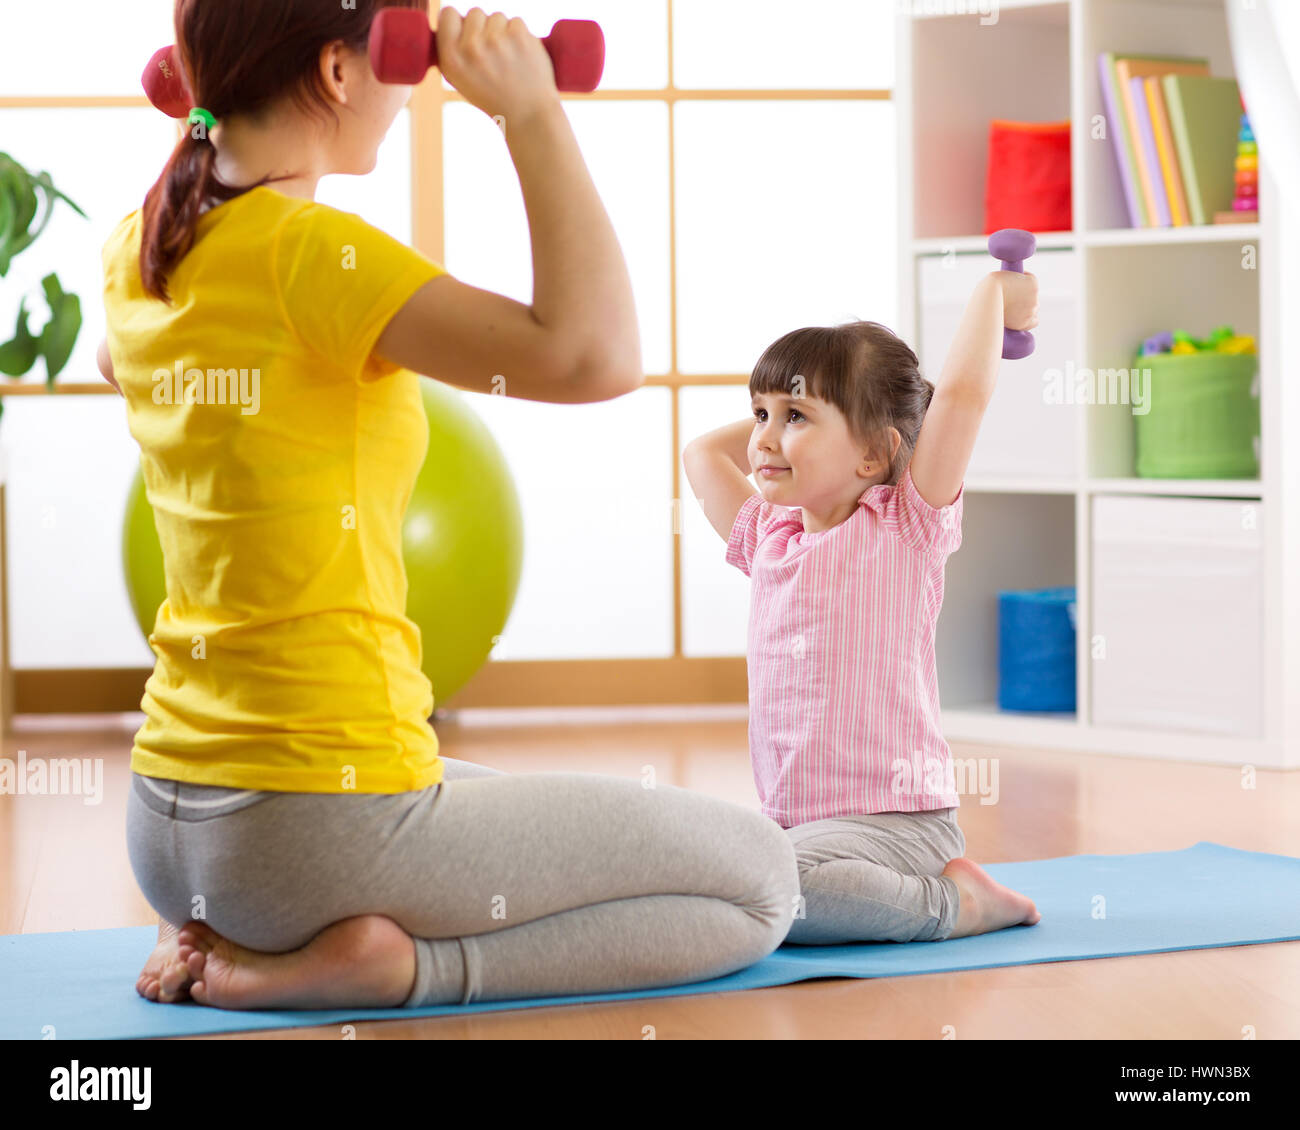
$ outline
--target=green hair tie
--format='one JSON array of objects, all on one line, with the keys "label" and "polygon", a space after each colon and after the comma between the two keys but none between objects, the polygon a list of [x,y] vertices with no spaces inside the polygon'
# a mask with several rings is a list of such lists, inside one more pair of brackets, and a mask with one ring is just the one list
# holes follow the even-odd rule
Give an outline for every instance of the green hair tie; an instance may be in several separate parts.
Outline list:
[{"label": "green hair tie", "polygon": [[195,124],[201,121],[209,133],[216,128],[216,120],[212,114],[204,108],[196,107],[191,109],[187,120],[187,124]]}]

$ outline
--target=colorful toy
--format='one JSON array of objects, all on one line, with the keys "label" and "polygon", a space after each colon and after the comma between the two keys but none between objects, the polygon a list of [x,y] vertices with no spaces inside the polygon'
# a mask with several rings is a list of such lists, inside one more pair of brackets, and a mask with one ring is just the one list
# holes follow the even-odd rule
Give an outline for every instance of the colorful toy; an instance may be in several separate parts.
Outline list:
[{"label": "colorful toy", "polygon": [[1245,106],[1244,97],[1240,97],[1241,113],[1238,135],[1234,177],[1234,197],[1231,208],[1214,212],[1213,222],[1217,224],[1248,223],[1258,222],[1258,191],[1259,171],[1257,142]]},{"label": "colorful toy", "polygon": [[1257,145],[1247,114],[1243,112],[1240,121],[1235,168],[1235,195],[1232,209],[1237,213],[1258,213],[1258,154]]},{"label": "colorful toy", "polygon": [[[1023,261],[1036,252],[1036,237],[1030,232],[1019,229],[1007,228],[995,232],[989,237],[988,246],[989,253],[1000,260],[1002,270],[1024,273]],[[1003,359],[1021,359],[1033,353],[1036,344],[1031,332],[1004,329],[1004,336],[1002,354]]]},{"label": "colorful toy", "polygon": [[1167,353],[1178,355],[1187,355],[1199,352],[1215,352],[1233,354],[1256,354],[1256,345],[1254,337],[1237,335],[1230,326],[1223,325],[1215,328],[1205,340],[1198,340],[1182,330],[1166,331],[1145,340],[1139,351],[1139,357]]},{"label": "colorful toy", "polygon": [[1173,344],[1173,338],[1172,333],[1166,331],[1149,338],[1145,341],[1140,351],[1141,356],[1159,353],[1170,352]]},{"label": "colorful toy", "polygon": [[[523,527],[519,498],[505,459],[489,429],[455,389],[431,380],[420,380],[430,435],[428,453],[413,490],[402,530],[402,552],[408,584],[407,617],[421,629],[422,670],[432,683],[435,703],[441,705],[467,682],[487,659],[511,613],[522,571]],[[131,608],[146,638],[151,633],[166,591],[163,554],[142,478],[138,472],[129,493],[123,528],[123,566]]]}]

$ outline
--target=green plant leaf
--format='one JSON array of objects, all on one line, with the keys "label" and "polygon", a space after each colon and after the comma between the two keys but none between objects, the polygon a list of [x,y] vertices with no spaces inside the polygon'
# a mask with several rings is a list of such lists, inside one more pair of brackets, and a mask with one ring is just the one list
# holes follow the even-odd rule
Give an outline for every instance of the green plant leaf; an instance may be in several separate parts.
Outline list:
[{"label": "green plant leaf", "polygon": [[54,201],[50,195],[46,193],[44,212],[35,229],[16,235],[10,250],[11,260],[32,244],[44,231],[50,221],[53,209]]},{"label": "green plant leaf", "polygon": [[0,152],[0,185],[7,184],[16,207],[16,213],[11,229],[14,238],[26,232],[29,227],[39,205],[31,177],[25,168],[6,153]]},{"label": "green plant leaf", "polygon": [[[83,210],[55,186],[48,171],[34,176],[8,154],[0,151],[0,276],[6,275],[13,259],[35,241],[48,226],[56,202],[61,199],[84,218],[88,218]],[[78,297],[65,292],[55,273],[41,280],[51,317],[38,338],[29,331],[26,298],[21,301],[15,335],[10,341],[0,346],[0,372],[11,377],[21,377],[31,369],[38,357],[44,357],[47,371],[46,386],[52,386],[55,379],[67,364],[82,326],[81,304]],[[35,229],[31,231],[31,224],[39,209],[38,188],[45,201],[45,209]]]},{"label": "green plant leaf", "polygon": [[46,299],[52,310],[56,308],[59,302],[64,298],[66,293],[63,288],[60,281],[54,272],[42,279],[42,286]]},{"label": "green plant leaf", "polygon": [[7,275],[10,264],[16,253],[17,241],[26,233],[36,206],[35,192],[32,188],[30,178],[24,169],[5,154],[0,154],[0,205],[7,214],[0,218],[0,276]]},{"label": "green plant leaf", "polygon": [[46,205],[42,216],[36,228],[18,236],[10,252],[11,258],[15,257],[33,243],[43,232],[49,224],[56,201],[62,199],[84,218],[88,218],[78,206],[54,186],[48,173],[44,172],[31,178],[31,183],[42,190]]},{"label": "green plant leaf", "polygon": [[19,165],[14,162],[13,182],[18,188],[19,210],[14,227],[16,232],[27,232],[38,208],[38,199],[30,175]]},{"label": "green plant leaf", "polygon": [[40,340],[31,334],[27,324],[29,316],[26,307],[25,297],[20,304],[15,337],[10,341],[0,346],[0,372],[11,377],[21,377],[31,369],[40,353]]},{"label": "green plant leaf", "polygon": [[81,216],[88,219],[87,215],[75,202],[55,187],[48,172],[43,172],[33,178],[33,181],[55,197],[62,200]]},{"label": "green plant leaf", "polygon": [[47,377],[47,387],[51,387],[58,374],[67,365],[82,325],[82,316],[79,298],[64,291],[56,275],[52,274],[41,281],[51,310],[51,318],[40,334],[40,351],[46,361]]},{"label": "green plant leaf", "polygon": [[18,204],[4,179],[0,176],[0,277],[6,276],[11,258],[10,249],[14,239],[15,222],[17,217]]}]

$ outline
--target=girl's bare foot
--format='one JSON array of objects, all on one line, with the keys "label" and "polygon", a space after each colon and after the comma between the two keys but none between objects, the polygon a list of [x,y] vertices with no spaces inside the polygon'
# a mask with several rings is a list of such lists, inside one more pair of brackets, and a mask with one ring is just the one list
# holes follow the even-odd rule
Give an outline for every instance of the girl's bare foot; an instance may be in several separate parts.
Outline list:
[{"label": "girl's bare foot", "polygon": [[1038,922],[1041,916],[1031,899],[996,882],[984,869],[968,858],[960,857],[950,861],[941,874],[954,880],[960,892],[960,902],[956,925],[948,937],[955,938],[995,931],[1019,924],[1032,925]]},{"label": "girl's bare foot", "polygon": [[137,992],[149,1000],[161,1003],[174,1003],[189,999],[192,980],[188,970],[188,960],[193,951],[192,945],[182,945],[179,940],[179,929],[166,920],[160,920],[157,945],[147,960],[136,983]]},{"label": "girl's bare foot", "polygon": [[300,949],[282,954],[264,953],[243,948],[217,934],[204,922],[190,922],[179,933],[180,944],[193,947],[187,963],[192,983],[189,995],[201,1004],[228,1009],[367,1007],[398,1007],[409,997],[415,979],[415,950],[411,937],[390,918],[369,914],[333,923]]}]

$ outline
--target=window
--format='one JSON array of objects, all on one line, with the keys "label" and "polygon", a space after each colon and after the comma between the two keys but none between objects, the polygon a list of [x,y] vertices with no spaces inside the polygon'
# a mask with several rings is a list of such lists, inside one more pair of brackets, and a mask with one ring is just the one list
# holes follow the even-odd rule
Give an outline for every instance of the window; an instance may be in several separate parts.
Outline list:
[{"label": "window", "polygon": [[[566,452],[562,481],[521,485],[530,538],[521,595],[493,659],[621,656],[673,660],[744,656],[749,581],[724,561],[725,546],[703,517],[680,470],[680,450],[692,437],[749,414],[748,375],[763,348],[791,328],[864,316],[892,325],[896,318],[896,202],[892,3],[820,2],[791,7],[766,0],[677,0],[663,4],[608,1],[575,4],[519,3],[513,9],[540,36],[561,16],[597,19],[607,33],[607,75],[597,95],[566,97],[566,111],[627,258],[640,316],[647,388],[616,403],[632,405],[634,457],[620,456],[596,405],[576,411],[470,395],[515,464],[535,468],[547,452]],[[493,122],[443,84],[444,261],[452,274],[528,302],[532,285],[529,236],[521,194],[504,140]],[[565,544],[535,542],[533,530],[571,529],[574,490],[584,494],[585,525]],[[627,609],[637,602],[671,617],[668,634],[654,616],[628,618]],[[609,529],[609,516],[644,513],[630,531]],[[669,554],[645,552],[646,531],[669,546]],[[577,569],[585,583],[570,585],[553,574]],[[617,624],[619,649],[604,635]],[[672,508],[676,516],[670,528],[660,518]],[[666,404],[647,395],[670,391]]]},{"label": "window", "polygon": [[[725,547],[701,514],[680,466],[680,449],[700,433],[749,415],[748,374],[765,345],[796,326],[864,317],[890,324],[897,318],[893,2],[883,0],[650,0],[517,0],[507,9],[544,37],[558,18],[596,18],[607,35],[606,76],[596,94],[565,96],[565,108],[627,258],[641,321],[646,387],[620,401],[561,407],[465,393],[500,442],[516,478],[527,523],[524,573],[514,612],[488,666],[510,671],[471,701],[532,702],[549,662],[625,663],[640,701],[682,701],[743,671],[748,580],[724,561]],[[33,51],[0,73],[4,148],[25,164],[43,168],[92,215],[90,225],[65,211],[9,279],[32,293],[51,268],[82,296],[86,327],[62,384],[86,387],[84,398],[8,398],[1,441],[10,451],[9,519],[12,657],[16,667],[144,666],[152,660],[132,621],[117,569],[120,514],[136,454],[116,398],[101,399],[94,354],[104,330],[98,251],[112,224],[138,206],[172,148],[175,127],[144,103],[138,77],[151,53],[172,38],[172,0],[136,0],[132,22],[110,19],[99,0],[67,0],[56,18],[79,27],[69,65],[50,71]],[[495,124],[434,75],[421,86],[382,146],[377,170],[367,178],[326,177],[317,197],[412,243],[467,282],[529,302],[532,285],[529,236],[521,194],[504,139]],[[54,10],[31,4],[16,12],[15,42],[53,39]],[[50,513],[73,521],[77,551],[50,536]],[[584,701],[583,666],[574,668],[573,702]],[[95,451],[95,473],[65,453]],[[87,577],[108,576],[99,592]]]}]

